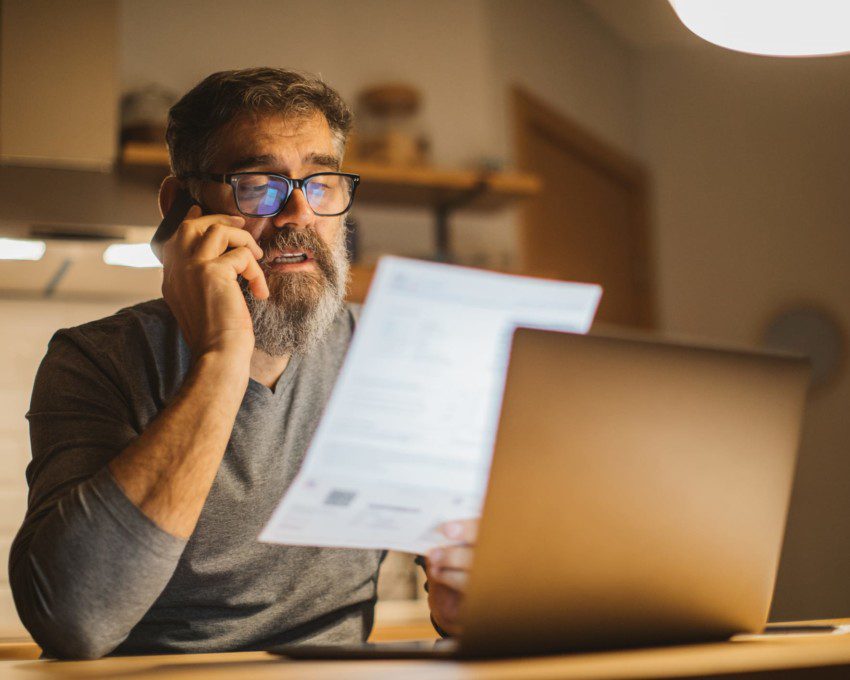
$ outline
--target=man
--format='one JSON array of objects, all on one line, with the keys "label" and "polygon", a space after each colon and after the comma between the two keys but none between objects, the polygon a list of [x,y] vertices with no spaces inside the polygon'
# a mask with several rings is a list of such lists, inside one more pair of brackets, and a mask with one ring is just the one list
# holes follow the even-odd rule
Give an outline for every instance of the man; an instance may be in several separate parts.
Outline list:
[{"label": "man", "polygon": [[[48,656],[79,658],[124,654],[255,649],[286,642],[353,642],[365,639],[371,629],[381,552],[267,545],[255,539],[298,470],[357,323],[353,310],[343,304],[348,268],[344,243],[346,217],[358,178],[339,173],[352,114],[334,91],[316,79],[274,68],[213,73],[188,93],[171,109],[167,135],[173,174],[162,183],[160,209],[166,214],[184,190],[196,201],[164,248],[163,297],[54,335],[37,376],[29,413],[33,458],[27,472],[30,489],[28,512],[10,553],[10,580],[21,619]],[[447,633],[459,632],[458,611],[472,554],[469,546],[436,550],[426,563],[433,620]],[[457,522],[444,528],[448,538],[472,544],[475,525]]]}]

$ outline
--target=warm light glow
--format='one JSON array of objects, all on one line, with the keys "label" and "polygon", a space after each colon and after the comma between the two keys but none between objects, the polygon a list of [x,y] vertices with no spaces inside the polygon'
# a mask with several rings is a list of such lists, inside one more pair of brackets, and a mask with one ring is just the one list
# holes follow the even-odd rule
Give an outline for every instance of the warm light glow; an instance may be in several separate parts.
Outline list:
[{"label": "warm light glow", "polygon": [[142,268],[147,268],[160,267],[161,264],[152,251],[149,244],[112,244],[104,251],[103,260],[106,264]]},{"label": "warm light glow", "polygon": [[668,0],[680,19],[692,32],[711,43],[734,50],[755,54],[779,56],[809,56],[850,53],[850,0]]},{"label": "warm light glow", "polygon": [[0,238],[0,260],[29,260],[34,261],[42,258],[46,250],[46,244],[42,241]]}]

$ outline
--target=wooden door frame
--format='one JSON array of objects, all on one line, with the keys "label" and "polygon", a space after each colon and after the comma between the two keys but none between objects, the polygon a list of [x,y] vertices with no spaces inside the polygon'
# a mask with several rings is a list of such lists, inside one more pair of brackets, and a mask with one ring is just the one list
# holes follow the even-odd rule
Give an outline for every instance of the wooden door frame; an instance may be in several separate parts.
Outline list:
[{"label": "wooden door frame", "polygon": [[[515,150],[518,169],[531,171],[529,128],[533,126],[544,134],[557,140],[587,162],[631,189],[632,213],[635,217],[634,231],[637,254],[636,270],[640,287],[637,297],[641,305],[638,314],[640,326],[653,329],[656,324],[656,294],[648,209],[650,184],[648,173],[643,165],[598,137],[520,86],[511,88],[511,99]],[[520,268],[524,271],[530,270],[528,259],[531,219],[527,208],[522,210],[521,227],[519,237]]]}]

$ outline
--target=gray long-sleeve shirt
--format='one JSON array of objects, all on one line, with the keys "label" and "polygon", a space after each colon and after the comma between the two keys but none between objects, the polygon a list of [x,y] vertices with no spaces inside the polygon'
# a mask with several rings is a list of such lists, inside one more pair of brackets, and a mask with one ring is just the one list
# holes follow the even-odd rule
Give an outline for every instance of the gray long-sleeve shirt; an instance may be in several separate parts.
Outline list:
[{"label": "gray long-sleeve shirt", "polygon": [[298,470],[344,358],[355,323],[351,308],[341,312],[326,340],[306,357],[293,357],[273,391],[250,380],[222,462],[192,537],[186,542],[158,528],[124,494],[105,465],[140,434],[178,391],[190,366],[190,354],[175,319],[162,299],[130,307],[111,317],[59,332],[53,338],[36,377],[29,414],[33,458],[26,475],[30,486],[28,512],[10,553],[10,580],[20,618],[48,656],[90,658],[110,653],[125,654],[256,649],[284,642],[351,642],[364,640],[371,628],[381,552],[282,546],[259,543],[256,538]]}]

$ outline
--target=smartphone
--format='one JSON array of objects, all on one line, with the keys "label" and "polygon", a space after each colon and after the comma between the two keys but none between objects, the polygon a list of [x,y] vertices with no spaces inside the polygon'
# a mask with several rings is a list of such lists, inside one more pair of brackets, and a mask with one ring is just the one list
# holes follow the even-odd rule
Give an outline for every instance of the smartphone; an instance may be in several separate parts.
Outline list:
[{"label": "smartphone", "polygon": [[190,208],[197,203],[186,190],[180,189],[172,205],[158,227],[150,243],[152,250],[158,259],[162,262],[162,248],[166,241],[172,237],[184,219]]}]

